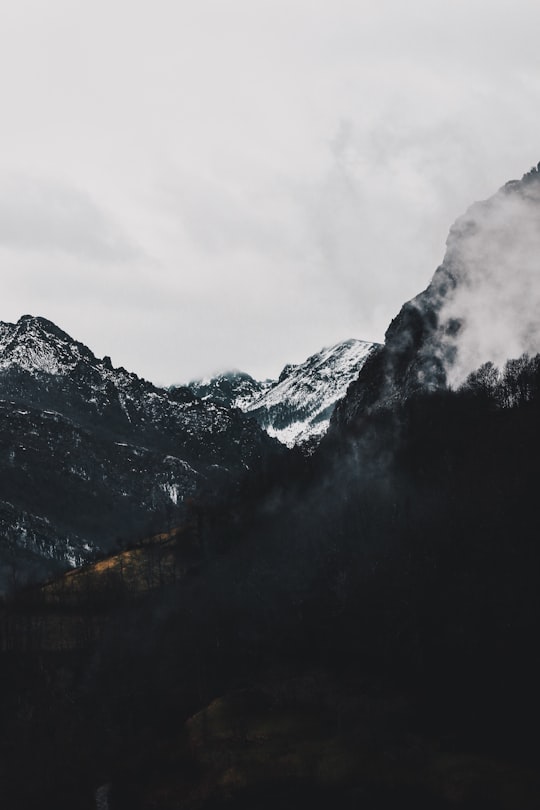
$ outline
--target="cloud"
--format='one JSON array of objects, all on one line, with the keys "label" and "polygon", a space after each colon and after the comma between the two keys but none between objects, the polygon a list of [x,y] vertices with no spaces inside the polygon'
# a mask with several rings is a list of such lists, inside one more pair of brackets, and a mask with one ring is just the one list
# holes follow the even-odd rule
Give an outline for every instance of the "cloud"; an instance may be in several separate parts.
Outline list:
[{"label": "cloud", "polygon": [[450,384],[455,387],[462,383],[470,373],[489,360],[501,369],[507,360],[524,354],[535,355],[540,351],[540,176],[534,172],[524,184],[511,184],[485,202],[475,204],[456,223],[450,233],[445,263],[457,280],[457,285],[440,312],[442,326],[453,318],[462,324],[456,336],[447,340],[456,350],[456,358],[448,372]]},{"label": "cloud", "polygon": [[283,178],[276,179],[263,188],[254,187],[248,182],[237,182],[233,187],[218,176],[209,177],[205,174],[194,175],[186,171],[179,170],[168,178],[163,191],[171,215],[176,217],[193,244],[208,254],[221,255],[225,253],[232,257],[247,252],[262,255],[277,262],[285,258],[300,257],[307,248],[305,229],[301,220],[301,213]]},{"label": "cloud", "polygon": [[96,350],[153,379],[168,383],[233,365],[261,376],[274,376],[286,362],[299,362],[322,346],[349,337],[380,340],[400,305],[424,287],[440,261],[449,224],[475,199],[482,199],[537,160],[540,58],[537,39],[540,9],[526,0],[513,4],[484,0],[450,4],[441,0],[365,0],[277,0],[183,3],[166,0],[99,0],[84,4],[50,0],[46,8],[36,0],[23,0],[7,9],[0,30],[0,179],[0,268],[5,291],[0,319],[14,319],[28,310],[48,316]]},{"label": "cloud", "polygon": [[19,175],[10,174],[0,179],[0,246],[19,250],[38,252],[58,252],[99,262],[130,261],[140,256],[140,249],[127,239],[108,214],[84,191],[56,182]]}]

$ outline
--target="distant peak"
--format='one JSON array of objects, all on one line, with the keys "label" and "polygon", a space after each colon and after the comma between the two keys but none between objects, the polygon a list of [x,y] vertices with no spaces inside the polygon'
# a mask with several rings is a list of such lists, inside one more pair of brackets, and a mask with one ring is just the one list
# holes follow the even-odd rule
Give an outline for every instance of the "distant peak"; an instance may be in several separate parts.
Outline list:
[{"label": "distant peak", "polygon": [[55,324],[51,321],[41,316],[37,316],[29,314],[24,314],[18,319],[17,325],[30,325],[35,324],[39,325],[44,328],[57,328]]},{"label": "distant peak", "polygon": [[95,365],[96,359],[90,349],[74,339],[51,321],[44,317],[25,314],[15,323],[0,323],[0,370],[13,366],[32,372],[43,372],[55,375],[69,373],[82,360]]},{"label": "distant peak", "polygon": [[20,317],[16,325],[17,330],[19,333],[35,329],[69,342],[75,342],[72,337],[56,325],[55,323],[44,317],[25,314]]}]

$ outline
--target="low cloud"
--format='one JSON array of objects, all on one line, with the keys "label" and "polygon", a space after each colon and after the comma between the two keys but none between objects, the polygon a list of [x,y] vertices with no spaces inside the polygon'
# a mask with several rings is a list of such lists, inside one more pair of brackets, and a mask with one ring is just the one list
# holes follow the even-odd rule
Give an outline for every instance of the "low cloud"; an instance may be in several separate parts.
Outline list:
[{"label": "low cloud", "polygon": [[453,318],[461,323],[460,329],[450,342],[456,350],[456,358],[448,372],[449,383],[454,387],[463,382],[467,375],[489,360],[501,368],[508,359],[518,357],[525,353],[533,355],[540,351],[540,175],[533,173],[523,185],[509,184],[488,201],[473,205],[451,230],[445,263],[458,282],[455,290],[445,303],[440,313],[442,327]]}]

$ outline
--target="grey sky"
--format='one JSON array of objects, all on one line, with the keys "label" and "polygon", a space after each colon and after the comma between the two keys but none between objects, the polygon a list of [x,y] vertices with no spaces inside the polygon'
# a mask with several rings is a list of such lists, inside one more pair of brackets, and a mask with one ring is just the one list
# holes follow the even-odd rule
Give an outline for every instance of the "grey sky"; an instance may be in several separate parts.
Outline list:
[{"label": "grey sky", "polygon": [[379,340],[402,303],[425,287],[442,256],[449,225],[475,200],[484,198],[540,160],[540,6],[528,0],[427,0],[423,2],[338,0],[59,0],[4,0],[0,5],[0,270],[4,286],[0,320],[14,320],[26,312],[48,316],[95,351],[159,383],[180,381],[228,367],[240,367],[258,376],[276,375],[285,363],[299,361],[322,346],[349,337]]}]

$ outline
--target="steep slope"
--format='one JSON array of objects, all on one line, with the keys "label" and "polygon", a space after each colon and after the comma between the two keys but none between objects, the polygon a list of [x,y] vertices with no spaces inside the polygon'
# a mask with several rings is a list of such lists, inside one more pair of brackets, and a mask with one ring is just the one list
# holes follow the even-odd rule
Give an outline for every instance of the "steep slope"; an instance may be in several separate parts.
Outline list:
[{"label": "steep slope", "polygon": [[247,406],[246,411],[251,414],[268,433],[290,447],[307,441],[320,439],[328,428],[331,414],[336,404],[345,394],[349,385],[358,375],[365,362],[375,349],[375,344],[352,339],[324,349],[310,357],[302,364],[285,366],[277,383]]},{"label": "steep slope", "polygon": [[248,375],[240,372],[232,372],[209,379],[190,383],[189,387],[191,391],[205,400],[237,407],[254,418],[268,434],[289,447],[314,443],[320,440],[328,428],[330,417],[337,401],[342,398],[351,382],[356,379],[365,362],[377,348],[377,344],[351,339],[323,349],[299,365],[286,365],[277,381],[258,382]]},{"label": "steep slope", "polygon": [[28,570],[27,561],[21,561],[20,550],[39,567],[39,562],[78,564],[100,548],[109,549],[122,537],[169,522],[186,497],[202,489],[211,490],[222,480],[232,480],[258,465],[267,454],[275,452],[273,442],[251,421],[238,412],[198,399],[186,389],[162,390],[121,368],[113,369],[109,358],[97,359],[90,350],[45,319],[24,316],[15,324],[0,324],[0,532],[0,573],[19,565]]},{"label": "steep slope", "polygon": [[445,256],[427,289],[405,304],[387,330],[384,346],[371,356],[359,376],[335,411],[333,422],[336,426],[351,427],[373,410],[404,400],[416,392],[460,387],[469,374],[488,361],[501,368],[507,359],[540,352],[540,290],[538,264],[540,252],[540,171],[535,167],[519,181],[510,181],[488,200],[474,204],[452,227],[447,240]]}]

